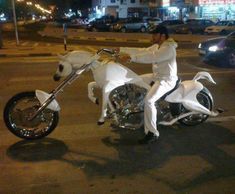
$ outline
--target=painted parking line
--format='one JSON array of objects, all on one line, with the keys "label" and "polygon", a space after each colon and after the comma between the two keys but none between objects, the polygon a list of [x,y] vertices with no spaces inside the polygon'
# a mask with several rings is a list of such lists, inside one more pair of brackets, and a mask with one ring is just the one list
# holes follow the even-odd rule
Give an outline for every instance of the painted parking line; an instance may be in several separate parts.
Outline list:
[{"label": "painted parking line", "polygon": [[40,43],[35,43],[34,42],[33,47],[37,47],[39,44]]},{"label": "painted parking line", "polygon": [[[207,68],[207,72],[211,74],[234,74],[235,72],[235,68],[234,70],[220,71],[211,71],[208,69]],[[197,73],[195,72],[187,72],[183,73],[178,73],[178,75],[183,76],[191,75],[195,75]]]},{"label": "painted parking line", "polygon": [[97,49],[93,47],[89,46],[87,46],[86,49],[91,52],[97,52]]},{"label": "painted parking line", "polygon": [[235,116],[223,116],[221,117],[211,117],[207,119],[207,122],[234,122],[235,120]]},{"label": "painted parking line", "polygon": [[27,41],[25,42],[24,42],[20,45],[25,46],[29,44],[29,42]]},{"label": "painted parking line", "polygon": [[34,76],[20,77],[10,79],[9,82],[23,82],[28,81],[26,82],[31,81],[37,81],[48,80],[52,80],[52,76],[53,78],[52,74],[51,76],[40,76],[36,77]]}]

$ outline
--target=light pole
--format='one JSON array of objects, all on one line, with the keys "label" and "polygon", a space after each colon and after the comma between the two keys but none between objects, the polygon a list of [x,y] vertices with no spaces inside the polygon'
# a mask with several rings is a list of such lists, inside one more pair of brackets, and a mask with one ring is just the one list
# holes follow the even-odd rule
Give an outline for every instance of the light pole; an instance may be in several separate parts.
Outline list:
[{"label": "light pole", "polygon": [[15,0],[12,0],[13,15],[14,25],[15,31],[16,41],[16,45],[19,45],[19,39],[18,35],[17,22],[16,16],[15,5]]}]

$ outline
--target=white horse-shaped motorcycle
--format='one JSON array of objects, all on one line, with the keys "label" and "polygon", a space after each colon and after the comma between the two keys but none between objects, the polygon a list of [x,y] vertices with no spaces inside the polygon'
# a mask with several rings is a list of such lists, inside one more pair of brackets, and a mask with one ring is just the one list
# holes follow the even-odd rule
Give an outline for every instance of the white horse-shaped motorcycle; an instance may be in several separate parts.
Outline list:
[{"label": "white horse-shaped motorcycle", "polygon": [[[54,130],[58,123],[60,106],[56,100],[56,96],[68,85],[74,81],[83,73],[91,69],[95,82],[88,83],[88,97],[92,102],[97,103],[97,99],[94,95],[93,89],[97,87],[102,88],[102,109],[98,124],[103,124],[106,118],[112,118],[116,126],[121,127],[135,129],[143,126],[143,120],[144,98],[150,87],[149,83],[145,82],[143,78],[119,63],[110,60],[100,61],[99,60],[102,53],[107,53],[117,58],[117,53],[112,50],[106,49],[102,49],[94,55],[92,53],[84,51],[73,51],[64,56],[60,56],[59,66],[54,76],[54,80],[58,80],[62,77],[68,76],[53,90],[49,94],[40,90],[19,93],[12,97],[7,103],[4,110],[4,121],[9,130],[17,136],[26,139],[38,139],[46,136]],[[210,116],[217,116],[220,111],[213,111],[213,99],[211,93],[197,80],[205,79],[212,83],[216,84],[208,72],[199,72],[193,79],[181,82],[177,82],[176,87],[165,95],[155,103],[158,110],[158,124],[167,125],[171,125],[178,121],[183,124],[188,125],[197,125],[206,120]]]},{"label": "white horse-shaped motorcycle", "polygon": [[[112,114],[116,114],[114,117],[119,126],[127,126],[125,122],[129,122],[127,121],[120,121],[120,117],[124,117],[128,120],[127,115],[121,115],[120,110],[117,114],[117,109],[114,104],[123,104],[118,109],[126,109],[133,114],[128,106],[138,106],[136,103],[132,104],[126,101],[130,100],[130,92],[132,92],[131,96],[135,98],[139,92],[144,96],[149,88],[150,88],[149,83],[145,83],[141,76],[140,76],[121,64],[113,61],[101,61],[95,60],[91,68],[95,82],[90,82],[88,85],[88,96],[91,101],[95,103],[99,103],[93,92],[94,88],[102,88],[102,108],[101,115],[98,121],[98,124],[103,124],[107,115],[107,108],[108,106]],[[171,125],[179,120],[186,124],[193,125],[194,123],[183,118],[189,119],[190,115],[200,115],[200,122],[202,122],[209,116],[217,116],[218,112],[212,111],[213,101],[211,94],[198,80],[201,79],[206,79],[215,85],[215,82],[209,73],[205,72],[199,72],[192,80],[184,81],[178,85],[176,89],[169,92],[168,95],[164,95],[166,102],[175,103],[170,105],[173,112],[178,112],[178,114],[175,113],[177,117],[167,121],[162,120],[159,124],[166,125]],[[60,62],[59,67],[54,77],[56,80],[71,73],[72,69],[76,69],[85,63],[84,62],[88,63],[93,55],[89,52],[79,51],[74,51],[64,56],[60,56]],[[124,96],[119,103],[115,96],[127,89],[127,88],[134,91],[126,91]],[[143,107],[137,107],[139,108],[137,112],[143,111]],[[174,104],[183,105],[176,107]],[[144,90],[140,92],[140,88],[144,88]],[[197,97],[199,93],[201,97]],[[200,98],[201,102],[197,99]],[[199,122],[198,120],[195,124]],[[182,110],[175,110],[180,109]]]}]

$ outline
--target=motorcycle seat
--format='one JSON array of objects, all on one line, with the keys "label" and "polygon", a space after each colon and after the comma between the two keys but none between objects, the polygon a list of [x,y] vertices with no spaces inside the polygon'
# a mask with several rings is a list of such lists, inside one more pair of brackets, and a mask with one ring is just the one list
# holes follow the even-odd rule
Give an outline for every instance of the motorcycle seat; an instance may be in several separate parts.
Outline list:
[{"label": "motorcycle seat", "polygon": [[167,96],[177,89],[179,86],[181,82],[181,80],[179,77],[178,80],[177,79],[175,87],[171,90],[169,91],[160,98],[160,99],[164,100],[166,97]]}]

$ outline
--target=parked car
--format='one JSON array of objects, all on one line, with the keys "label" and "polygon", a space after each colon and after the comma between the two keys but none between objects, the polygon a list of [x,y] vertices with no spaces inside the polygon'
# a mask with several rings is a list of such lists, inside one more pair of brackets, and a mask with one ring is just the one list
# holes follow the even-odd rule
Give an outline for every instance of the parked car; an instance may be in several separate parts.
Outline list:
[{"label": "parked car", "polygon": [[147,21],[149,25],[157,26],[158,25],[161,23],[162,23],[162,22],[161,18],[155,17],[151,18],[150,17]]},{"label": "parked car", "polygon": [[122,19],[113,25],[112,26],[113,31],[127,32],[128,31],[136,31],[145,32],[147,31],[148,25],[147,21],[140,18],[125,18],[127,19]]},{"label": "parked car", "polygon": [[231,21],[227,20],[228,21],[220,21],[215,24],[215,25],[207,27],[205,30],[205,33],[208,34],[216,34],[225,35],[230,33],[234,31],[235,31],[235,21]]},{"label": "parked car", "polygon": [[110,31],[110,28],[113,23],[117,22],[117,18],[116,18],[112,16],[103,16],[102,18],[96,19],[88,24],[87,26],[87,30],[90,31]]},{"label": "parked car", "polygon": [[168,28],[169,33],[175,33],[175,29],[180,25],[184,24],[185,23],[181,20],[166,20],[164,21],[158,25],[163,25]]},{"label": "parked car", "polygon": [[185,24],[181,25],[178,26],[175,30],[176,33],[185,34],[191,34],[198,33],[203,34],[204,32],[206,27],[214,25],[214,22],[210,20],[206,19],[190,19],[188,20],[187,20]]},{"label": "parked car", "polygon": [[3,46],[3,42],[2,35],[2,26],[0,22],[0,50]]},{"label": "parked car", "polygon": [[210,39],[199,44],[198,48],[199,50],[199,54],[204,56],[203,61],[209,64],[220,65],[218,66],[229,67],[235,67],[235,31],[233,32],[227,36]]}]

